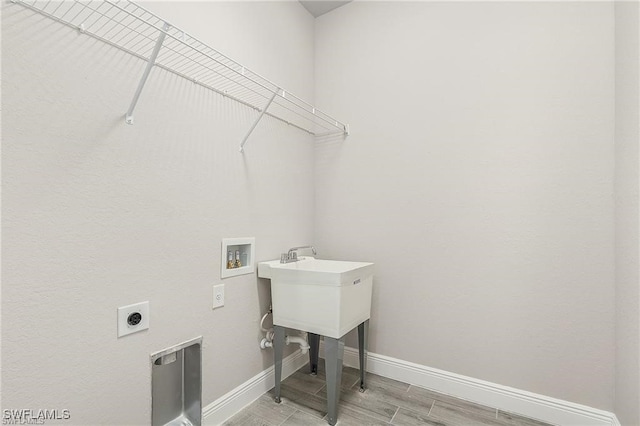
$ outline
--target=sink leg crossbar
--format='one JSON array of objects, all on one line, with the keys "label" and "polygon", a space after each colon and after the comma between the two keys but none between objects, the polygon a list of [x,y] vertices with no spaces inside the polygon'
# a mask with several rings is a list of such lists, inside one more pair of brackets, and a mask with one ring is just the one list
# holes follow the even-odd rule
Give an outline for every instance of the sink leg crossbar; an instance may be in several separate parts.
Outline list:
[{"label": "sink leg crossbar", "polygon": [[[340,399],[340,393],[344,351],[344,336],[340,338],[325,337],[325,358],[326,374],[328,423],[333,426],[337,423],[338,409],[338,403]],[[285,327],[274,325],[274,338],[273,342],[275,371],[275,393],[274,402],[280,403],[283,349],[285,344]],[[366,388],[366,366],[369,319],[358,325],[359,360],[360,374],[360,392],[364,392]],[[318,364],[320,335],[308,333],[309,344],[310,374],[317,374]]]}]

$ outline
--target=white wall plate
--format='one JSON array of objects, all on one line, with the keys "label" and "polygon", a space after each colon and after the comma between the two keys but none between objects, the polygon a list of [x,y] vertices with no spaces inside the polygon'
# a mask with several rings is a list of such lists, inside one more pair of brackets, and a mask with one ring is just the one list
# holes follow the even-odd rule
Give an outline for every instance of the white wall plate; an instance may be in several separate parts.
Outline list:
[{"label": "white wall plate", "polygon": [[117,325],[118,337],[120,337],[148,329],[149,327],[149,301],[137,303],[117,308]]}]

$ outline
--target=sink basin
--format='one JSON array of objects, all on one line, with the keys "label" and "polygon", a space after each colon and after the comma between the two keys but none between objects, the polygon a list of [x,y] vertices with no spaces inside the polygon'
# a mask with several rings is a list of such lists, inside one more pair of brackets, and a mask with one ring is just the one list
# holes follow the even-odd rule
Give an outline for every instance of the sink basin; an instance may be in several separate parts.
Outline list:
[{"label": "sink basin", "polygon": [[277,260],[258,263],[258,277],[271,279],[273,324],[335,338],[339,338],[361,323],[370,318],[373,270],[373,263],[327,260],[316,259],[312,257],[300,257],[298,261],[284,264]]}]

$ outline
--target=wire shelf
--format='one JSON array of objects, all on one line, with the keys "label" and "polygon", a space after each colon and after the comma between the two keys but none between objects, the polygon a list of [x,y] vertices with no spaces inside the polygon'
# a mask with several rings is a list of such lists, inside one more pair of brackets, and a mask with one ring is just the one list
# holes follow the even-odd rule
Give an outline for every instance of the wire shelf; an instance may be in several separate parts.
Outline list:
[{"label": "wire shelf", "polygon": [[334,134],[348,134],[348,126],[274,83],[240,64],[180,29],[171,25],[161,18],[139,5],[129,0],[91,0],[85,1],[71,0],[11,0],[17,3],[146,61],[147,67],[139,85],[126,117],[129,124],[133,123],[133,111],[151,69],[155,66],[182,77],[226,97],[230,98],[259,112],[257,119],[241,143],[241,148],[262,117],[267,115],[315,136]]}]

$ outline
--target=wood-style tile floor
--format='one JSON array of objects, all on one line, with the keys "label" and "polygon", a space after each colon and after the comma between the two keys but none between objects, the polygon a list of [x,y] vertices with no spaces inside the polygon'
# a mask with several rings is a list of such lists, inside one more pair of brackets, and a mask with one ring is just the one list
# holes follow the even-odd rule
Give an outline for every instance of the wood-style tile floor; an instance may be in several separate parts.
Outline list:
[{"label": "wood-style tile floor", "polygon": [[[369,373],[367,375],[367,390],[363,393],[359,392],[359,370],[344,366],[337,426],[391,425],[470,426],[474,425],[519,426],[550,426],[546,423],[503,412],[497,409],[479,405]],[[226,426],[316,426],[324,426],[328,424],[326,420],[327,410],[324,363],[321,358],[317,376],[309,375],[309,365],[303,367],[281,383],[281,404],[276,404],[273,400],[273,389],[223,424]]]}]

